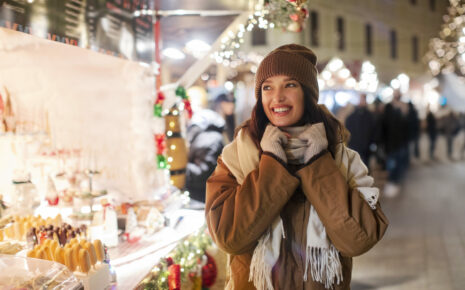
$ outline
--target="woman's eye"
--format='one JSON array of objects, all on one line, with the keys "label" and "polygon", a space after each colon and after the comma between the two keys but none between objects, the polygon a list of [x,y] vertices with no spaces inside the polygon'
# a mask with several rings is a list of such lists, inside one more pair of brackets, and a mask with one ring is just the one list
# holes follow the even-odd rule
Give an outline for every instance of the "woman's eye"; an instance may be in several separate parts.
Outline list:
[{"label": "woman's eye", "polygon": [[272,88],[268,85],[264,85],[262,88],[262,90],[268,90]]},{"label": "woman's eye", "polygon": [[293,87],[291,88],[296,87],[297,87],[297,84],[295,83],[289,83],[285,85],[287,86],[285,87]]}]

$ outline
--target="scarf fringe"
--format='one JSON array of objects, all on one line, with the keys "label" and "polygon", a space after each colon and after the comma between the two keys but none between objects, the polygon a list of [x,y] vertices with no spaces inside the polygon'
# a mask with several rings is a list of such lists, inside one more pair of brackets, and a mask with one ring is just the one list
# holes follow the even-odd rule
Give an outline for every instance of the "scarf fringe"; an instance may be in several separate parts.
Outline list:
[{"label": "scarf fringe", "polygon": [[270,231],[268,231],[259,239],[258,244],[255,249],[252,258],[250,266],[249,277],[249,282],[253,281],[255,288],[262,290],[274,290],[272,282],[272,265],[266,262],[265,258],[267,249],[267,245],[271,237]]},{"label": "scarf fringe", "polygon": [[307,281],[308,275],[308,265],[310,264],[312,279],[317,282],[324,284],[326,289],[332,289],[335,283],[338,285],[343,281],[342,268],[339,258],[339,253],[332,243],[328,249],[324,248],[319,248],[311,247],[307,246],[306,255],[306,263],[305,268],[304,281]]}]

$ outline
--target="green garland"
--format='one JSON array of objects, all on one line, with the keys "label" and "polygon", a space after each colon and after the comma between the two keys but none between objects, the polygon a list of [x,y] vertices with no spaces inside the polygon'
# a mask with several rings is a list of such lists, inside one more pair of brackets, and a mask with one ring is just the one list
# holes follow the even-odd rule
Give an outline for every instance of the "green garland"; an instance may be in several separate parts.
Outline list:
[{"label": "green garland", "polygon": [[296,1],[280,0],[265,0],[265,7],[268,11],[267,17],[268,21],[274,24],[276,28],[281,28],[286,29],[291,23],[296,21],[291,19],[291,15],[296,15],[301,13],[301,9],[304,9],[304,16],[307,10],[306,11],[307,5],[304,3],[307,1],[299,1],[303,3],[299,5],[296,4]]},{"label": "green garland", "polygon": [[183,241],[169,254],[167,258],[162,258],[157,266],[155,266],[150,275],[141,282],[141,287],[137,287],[137,289],[152,290],[156,290],[160,289],[167,290],[169,289],[168,282],[168,277],[169,273],[168,268],[168,260],[172,259],[172,263],[181,265],[181,285],[187,283],[189,278],[188,276],[198,264],[198,260],[204,255],[207,248],[213,243],[210,236],[206,232],[206,225],[205,225],[195,233],[191,235]]}]

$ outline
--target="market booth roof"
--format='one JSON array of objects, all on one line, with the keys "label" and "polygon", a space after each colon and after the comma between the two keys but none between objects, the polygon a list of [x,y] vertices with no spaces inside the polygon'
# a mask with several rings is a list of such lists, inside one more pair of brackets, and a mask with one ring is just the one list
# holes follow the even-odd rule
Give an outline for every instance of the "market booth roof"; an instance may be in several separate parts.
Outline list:
[{"label": "market booth roof", "polygon": [[185,45],[180,41],[186,41],[194,39],[201,39],[211,45],[234,19],[242,12],[247,11],[251,8],[248,1],[241,0],[237,1],[228,1],[222,0],[218,1],[206,0],[182,0],[178,1],[166,0],[160,1],[160,6],[155,8],[161,16],[161,30],[163,47]]}]

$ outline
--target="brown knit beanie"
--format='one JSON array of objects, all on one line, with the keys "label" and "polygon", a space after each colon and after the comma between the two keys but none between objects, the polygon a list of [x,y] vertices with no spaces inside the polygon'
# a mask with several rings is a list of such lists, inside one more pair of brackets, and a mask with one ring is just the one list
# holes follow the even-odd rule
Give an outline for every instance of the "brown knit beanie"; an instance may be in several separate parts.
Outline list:
[{"label": "brown knit beanie", "polygon": [[257,100],[261,93],[261,84],[268,78],[277,75],[285,75],[293,78],[303,85],[309,88],[315,101],[318,101],[319,93],[316,64],[317,58],[313,51],[301,45],[295,44],[291,44],[287,45],[281,46],[270,52],[261,62],[257,71],[255,79],[255,95]]}]

